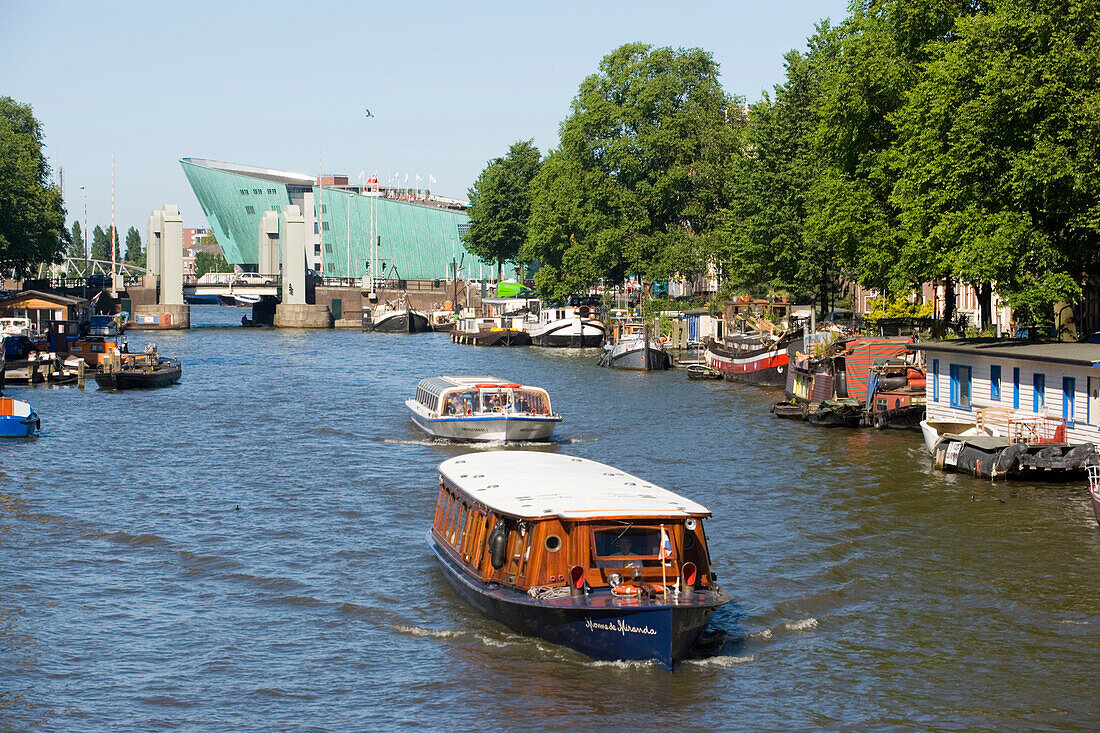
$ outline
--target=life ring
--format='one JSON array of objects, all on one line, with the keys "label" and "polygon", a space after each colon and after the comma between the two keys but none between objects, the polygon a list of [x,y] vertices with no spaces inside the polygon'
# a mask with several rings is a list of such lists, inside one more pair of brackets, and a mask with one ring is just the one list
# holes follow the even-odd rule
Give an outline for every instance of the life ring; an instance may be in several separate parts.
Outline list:
[{"label": "life ring", "polygon": [[466,414],[468,415],[472,415],[472,409],[469,409],[469,407]]},{"label": "life ring", "polygon": [[630,596],[639,595],[642,589],[635,585],[631,580],[627,580],[612,588],[612,594],[619,596]]}]

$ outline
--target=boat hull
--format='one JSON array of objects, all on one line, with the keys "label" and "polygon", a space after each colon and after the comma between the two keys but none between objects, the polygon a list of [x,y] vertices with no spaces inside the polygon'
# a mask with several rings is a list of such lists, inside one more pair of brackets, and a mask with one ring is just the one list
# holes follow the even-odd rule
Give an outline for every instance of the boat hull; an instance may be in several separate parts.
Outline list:
[{"label": "boat hull", "polygon": [[669,595],[669,599],[617,599],[607,589],[583,595],[543,600],[532,599],[527,594],[490,583],[483,583],[471,577],[446,554],[429,534],[428,541],[442,567],[444,577],[462,600],[483,614],[522,634],[539,637],[553,643],[564,645],[595,659],[613,661],[654,661],[668,669],[686,657],[718,608],[730,600],[728,595],[720,589]]},{"label": "boat hull", "polygon": [[364,322],[364,330],[386,333],[419,333],[432,331],[426,315],[412,310],[386,313],[380,316],[377,321]]},{"label": "boat hull", "polygon": [[33,408],[27,416],[6,415],[0,416],[0,438],[24,438],[33,437],[40,428],[41,424],[39,417]]},{"label": "boat hull", "polygon": [[977,435],[965,437],[949,435],[941,438],[933,452],[934,465],[937,469],[968,474],[980,478],[995,479],[999,478],[1053,481],[1075,479],[1086,472],[1088,466],[1100,464],[1100,458],[1094,444],[1036,443],[1013,442],[1008,438],[986,435]]},{"label": "boat hull", "polygon": [[976,423],[949,422],[943,421],[930,421],[925,419],[918,422],[927,449],[930,454],[934,453],[937,445],[944,436],[951,435],[966,437],[984,435],[997,435],[996,431],[988,427],[978,428]]},{"label": "boat hull", "polygon": [[661,348],[653,345],[647,350],[639,343],[629,343],[627,344],[616,344],[610,351],[605,354],[604,363],[611,368],[640,371],[657,371],[670,369],[672,365],[671,356]]},{"label": "boat hull", "polygon": [[432,436],[449,440],[472,441],[542,441],[548,439],[561,419],[559,415],[541,416],[511,414],[505,415],[482,415],[430,418],[421,414],[414,408],[415,400],[410,400],[406,403],[409,408],[414,422],[420,429]]},{"label": "boat hull", "polygon": [[785,387],[787,383],[787,375],[790,359],[789,352],[801,348],[803,340],[800,336],[797,340],[782,339],[772,347],[764,347],[739,351],[727,350],[710,338],[704,340],[704,361],[708,367],[720,371],[726,379],[745,382],[768,387]]},{"label": "boat hull", "polygon": [[531,331],[532,344],[537,346],[548,347],[581,348],[598,347],[605,341],[605,329],[602,323],[586,319],[582,321],[575,319],[563,319],[550,323]]},{"label": "boat hull", "polygon": [[123,371],[106,373],[102,372],[96,374],[95,379],[101,389],[112,390],[149,389],[164,387],[177,383],[182,375],[182,368],[178,365],[149,371]]}]

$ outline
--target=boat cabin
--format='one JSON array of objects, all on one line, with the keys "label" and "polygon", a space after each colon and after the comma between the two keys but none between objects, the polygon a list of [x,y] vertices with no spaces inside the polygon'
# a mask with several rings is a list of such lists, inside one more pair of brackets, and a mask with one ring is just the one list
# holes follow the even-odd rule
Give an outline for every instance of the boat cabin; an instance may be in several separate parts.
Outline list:
[{"label": "boat cabin", "polygon": [[1100,443],[1100,344],[1078,343],[1035,343],[1020,339],[977,338],[916,343],[908,348],[923,355],[927,379],[926,398],[927,421],[973,425],[979,423],[994,429],[998,435],[1036,442]]},{"label": "boat cabin", "polygon": [[513,383],[487,376],[442,376],[423,379],[417,386],[416,399],[430,414],[437,416],[452,416],[500,413],[541,415],[553,415],[549,395],[544,389]]},{"label": "boat cabin", "polygon": [[702,520],[711,514],[705,507],[615,468],[589,460],[559,454],[523,451],[474,453],[447,460],[440,465],[439,495],[431,535],[435,542],[464,573],[480,581],[524,592],[545,588],[600,589],[634,593],[657,592],[664,588],[702,589],[712,587],[713,579]]}]

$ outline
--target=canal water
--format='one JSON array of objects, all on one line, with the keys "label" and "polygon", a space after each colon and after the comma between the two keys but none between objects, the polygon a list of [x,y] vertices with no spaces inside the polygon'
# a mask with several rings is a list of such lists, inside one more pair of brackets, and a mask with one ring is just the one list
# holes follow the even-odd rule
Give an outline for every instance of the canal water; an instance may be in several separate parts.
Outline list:
[{"label": "canal water", "polygon": [[[235,328],[243,311],[210,307],[191,310],[197,327],[185,333],[130,334],[132,350],[151,340],[184,362],[183,382],[167,390],[109,394],[90,388],[8,388],[8,395],[28,399],[43,417],[38,440],[0,443],[0,729],[56,731],[478,729],[770,729],[1070,730],[1100,727],[1096,687],[1100,640],[1100,536],[1083,485],[996,484],[934,472],[916,432],[825,430],[773,419],[768,410],[777,393],[731,383],[691,382],[682,371],[644,375],[597,369],[595,351],[456,347],[445,334],[402,336],[344,331],[297,331]],[[403,402],[425,375],[489,374],[547,387],[564,420],[548,450],[607,462],[695,499],[713,510],[706,526],[716,572],[735,600],[717,614],[697,656],[671,673],[643,664],[597,663],[569,650],[512,633],[464,606],[446,586],[424,539],[435,507],[438,462],[476,448],[428,441],[410,425]]]}]

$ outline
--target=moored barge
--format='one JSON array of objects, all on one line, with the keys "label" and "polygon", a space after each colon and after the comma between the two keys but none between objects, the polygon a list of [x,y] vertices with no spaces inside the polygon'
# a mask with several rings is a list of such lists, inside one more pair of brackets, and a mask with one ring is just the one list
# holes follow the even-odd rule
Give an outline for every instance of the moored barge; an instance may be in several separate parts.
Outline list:
[{"label": "moored barge", "polygon": [[455,457],[440,464],[440,491],[429,542],[442,566],[445,579],[469,605],[518,632],[563,644],[599,660],[652,660],[668,669],[686,657],[717,608],[731,600],[713,575],[702,520],[711,514],[705,507],[604,464],[560,454],[520,451],[495,451]]}]

